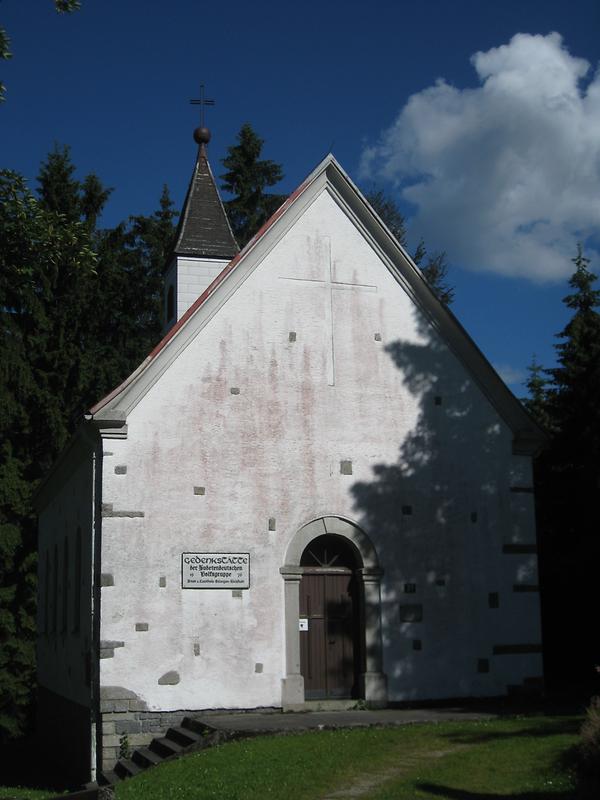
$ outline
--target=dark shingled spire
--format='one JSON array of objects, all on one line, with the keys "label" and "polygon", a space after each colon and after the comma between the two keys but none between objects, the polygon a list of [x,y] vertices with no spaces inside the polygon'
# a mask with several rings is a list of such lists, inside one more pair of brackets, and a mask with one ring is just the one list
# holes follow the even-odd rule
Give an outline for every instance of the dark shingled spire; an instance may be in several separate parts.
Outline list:
[{"label": "dark shingled spire", "polygon": [[173,251],[175,255],[223,259],[231,260],[240,250],[235,240],[214,180],[206,154],[205,142],[201,142],[196,163],[180,219]]}]

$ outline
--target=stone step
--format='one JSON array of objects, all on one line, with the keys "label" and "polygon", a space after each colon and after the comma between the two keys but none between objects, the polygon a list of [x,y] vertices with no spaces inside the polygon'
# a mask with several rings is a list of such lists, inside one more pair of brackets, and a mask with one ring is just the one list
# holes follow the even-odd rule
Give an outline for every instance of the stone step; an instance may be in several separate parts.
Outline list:
[{"label": "stone step", "polygon": [[197,718],[185,716],[180,726],[203,736],[204,736],[217,730],[214,727],[204,721]]},{"label": "stone step", "polygon": [[162,762],[163,761],[163,757],[149,748],[150,747],[139,747],[132,753],[132,760],[143,769],[154,766]]},{"label": "stone step", "polygon": [[150,750],[160,755],[164,758],[167,758],[171,756],[180,754],[184,749],[184,747],[176,742],[166,737],[162,737],[153,739],[149,746]]},{"label": "stone step", "polygon": [[168,729],[166,735],[167,738],[185,747],[202,742],[203,738],[202,734],[194,731],[182,726],[176,726]]},{"label": "stone step", "polygon": [[108,785],[111,786],[117,783],[121,780],[119,776],[115,771],[111,770],[103,770],[98,773],[97,783],[98,782],[99,787]]},{"label": "stone step", "polygon": [[144,768],[130,759],[121,759],[114,765],[114,772],[118,775],[120,779],[126,779],[142,772]]}]

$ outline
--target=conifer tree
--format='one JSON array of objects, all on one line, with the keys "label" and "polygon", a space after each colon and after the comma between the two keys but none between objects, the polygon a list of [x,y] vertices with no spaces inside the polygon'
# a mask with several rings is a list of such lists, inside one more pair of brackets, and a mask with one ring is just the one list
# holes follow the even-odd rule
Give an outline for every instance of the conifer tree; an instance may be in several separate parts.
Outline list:
[{"label": "conifer tree", "polygon": [[575,271],[568,282],[573,292],[564,298],[564,304],[573,311],[573,315],[559,336],[562,341],[557,344],[558,366],[548,371],[552,379],[549,401],[549,410],[555,431],[551,451],[554,476],[564,488],[570,506],[576,505],[577,513],[563,514],[562,526],[565,533],[571,532],[578,537],[585,535],[600,539],[597,534],[600,529],[600,403],[600,315],[597,310],[600,305],[600,290],[592,288],[597,278],[589,269],[589,262],[578,245],[578,252],[574,259]]},{"label": "conifer tree", "polygon": [[81,303],[87,280],[93,275],[95,260],[87,226],[48,209],[30,193],[21,177],[14,173],[0,171],[0,740],[19,734],[26,727],[35,673],[34,659],[35,563],[36,527],[31,501],[33,491],[67,439],[71,398],[80,391],[79,333],[85,320]]},{"label": "conifer tree", "polygon": [[364,195],[369,203],[402,247],[407,247],[405,221],[404,217],[395,201],[381,189],[372,189]]},{"label": "conifer tree", "polygon": [[[438,252],[428,257],[425,242],[421,238],[413,256],[413,260],[420,268],[423,276],[439,300],[445,305],[451,304],[454,298],[454,288],[447,283],[447,275],[448,269],[445,252]],[[407,248],[405,219],[396,202],[381,189],[373,189],[364,196],[400,244]]]},{"label": "conifer tree", "polygon": [[545,430],[550,432],[552,425],[548,409],[548,395],[549,379],[546,371],[543,367],[537,360],[534,353],[531,363],[527,368],[529,374],[525,384],[529,395],[521,400],[536,422]]},{"label": "conifer tree", "polygon": [[446,261],[446,254],[443,250],[427,257],[425,265],[421,267],[421,271],[428,284],[442,304],[449,305],[453,302],[455,289],[448,283],[447,279],[448,267]]},{"label": "conifer tree", "polygon": [[98,177],[92,173],[86,176],[82,182],[74,177],[76,166],[72,163],[69,146],[56,144],[41,165],[38,175],[38,196],[41,204],[47,209],[63,215],[69,221],[85,221],[91,231],[95,230],[97,221],[113,189],[104,187]]},{"label": "conifer tree", "polygon": [[245,123],[237,136],[238,144],[229,147],[227,156],[221,161],[227,171],[221,177],[223,191],[235,196],[224,203],[235,236],[240,247],[244,246],[285,200],[287,196],[264,191],[279,182],[283,177],[282,167],[271,160],[260,160],[264,140],[255,133],[250,124]]},{"label": "conifer tree", "polygon": [[593,288],[596,277],[589,269],[589,262],[579,245],[574,261],[575,270],[569,282],[572,291],[563,301],[574,313],[558,338],[562,340],[557,344],[558,366],[546,371],[551,379],[541,413],[547,415],[551,436],[549,445],[536,464],[536,491],[545,645],[548,675],[557,681],[594,679],[593,668],[600,660],[596,637],[590,629],[589,611],[597,605],[596,576],[600,555],[600,316],[600,290]]}]

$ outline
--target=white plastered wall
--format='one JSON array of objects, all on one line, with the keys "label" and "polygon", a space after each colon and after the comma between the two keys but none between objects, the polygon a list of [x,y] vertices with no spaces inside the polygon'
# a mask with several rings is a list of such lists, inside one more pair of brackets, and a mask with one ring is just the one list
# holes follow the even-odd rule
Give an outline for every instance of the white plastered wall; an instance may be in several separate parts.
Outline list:
[{"label": "white plastered wall", "polygon": [[[128,416],[128,439],[111,441],[112,456],[104,458],[103,502],[125,515],[103,519],[102,571],[114,574],[114,585],[102,589],[102,639],[125,642],[101,663],[101,685],[126,687],[155,709],[279,706],[285,664],[282,564],[289,541],[305,522],[323,515],[341,515],[358,523],[371,539],[383,568],[382,599],[385,668],[390,700],[504,693],[507,686],[542,673],[539,655],[493,655],[494,646],[540,642],[537,594],[513,592],[517,581],[535,582],[535,557],[503,553],[503,543],[534,540],[532,509],[516,505],[512,481],[530,481],[527,458],[513,456],[511,432],[333,197],[324,191],[175,361]],[[239,597],[226,590],[181,590],[182,552],[250,552],[252,586]],[[421,605],[423,621],[401,621],[401,606]],[[329,289],[322,283],[330,275],[335,282],[363,286]],[[499,593],[499,608],[489,608],[489,593]],[[341,474],[340,461],[352,461],[352,474]],[[490,673],[478,673],[480,659],[489,659]],[[176,673],[176,683],[158,684],[167,673]],[[416,593],[405,594],[404,583],[415,583]]]},{"label": "white plastered wall", "polygon": [[[175,256],[165,276],[164,310],[165,330],[169,329],[184,314],[229,262],[225,260]],[[167,304],[169,287],[173,287],[174,297],[174,317],[168,321]]]}]

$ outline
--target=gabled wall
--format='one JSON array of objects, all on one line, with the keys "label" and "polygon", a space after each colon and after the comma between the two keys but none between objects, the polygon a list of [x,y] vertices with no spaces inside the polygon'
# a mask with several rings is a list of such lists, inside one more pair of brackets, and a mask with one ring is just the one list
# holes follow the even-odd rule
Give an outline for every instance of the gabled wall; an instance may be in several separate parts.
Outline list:
[{"label": "gabled wall", "polygon": [[[360,526],[373,543],[383,569],[381,607],[389,700],[501,694],[542,673],[530,465],[528,456],[513,455],[513,433],[460,362],[333,196],[325,189],[270,251],[127,416],[128,438],[113,442],[111,460],[105,459],[102,568],[114,581],[102,590],[102,641],[116,644],[101,662],[101,681],[145,711],[280,706],[285,646],[282,568],[290,539],[304,523],[323,515],[344,516]],[[250,552],[251,586],[247,591],[181,589],[182,552]],[[329,276],[336,282],[361,286],[328,290],[321,283]]]}]

